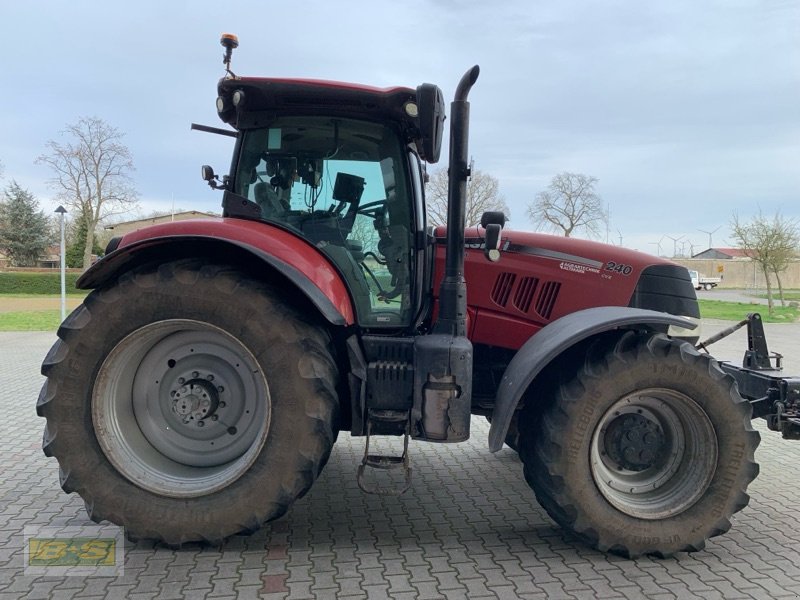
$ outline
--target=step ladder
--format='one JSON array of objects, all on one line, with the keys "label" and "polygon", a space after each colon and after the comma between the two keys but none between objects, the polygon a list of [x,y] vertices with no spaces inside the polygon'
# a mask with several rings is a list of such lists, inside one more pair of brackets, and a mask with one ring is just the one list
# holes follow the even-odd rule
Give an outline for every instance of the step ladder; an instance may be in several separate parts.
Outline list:
[{"label": "step ladder", "polygon": [[[411,472],[408,449],[410,434],[410,414],[406,411],[381,410],[369,409],[367,414],[365,452],[357,473],[357,482],[360,489],[369,494],[392,496],[398,496],[404,493],[411,485]],[[369,453],[370,439],[374,423],[398,426],[405,422],[403,446],[403,452],[401,456],[378,455]],[[388,471],[403,470],[403,484],[389,485],[382,485],[369,481],[365,475],[367,468],[376,469],[380,471]]]}]

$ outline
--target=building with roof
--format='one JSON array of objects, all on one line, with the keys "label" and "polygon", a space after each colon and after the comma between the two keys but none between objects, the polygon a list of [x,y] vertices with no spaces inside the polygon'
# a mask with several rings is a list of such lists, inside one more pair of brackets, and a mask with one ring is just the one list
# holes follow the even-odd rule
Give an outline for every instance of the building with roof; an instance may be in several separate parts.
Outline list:
[{"label": "building with roof", "polygon": [[114,236],[121,236],[136,230],[152,225],[176,221],[192,219],[207,219],[218,218],[220,215],[212,213],[197,211],[184,211],[162,215],[153,216],[145,218],[115,223],[107,225],[103,228],[108,231]]},{"label": "building with roof", "polygon": [[751,258],[744,249],[736,248],[710,248],[690,257],[693,259],[727,260],[748,260]]}]

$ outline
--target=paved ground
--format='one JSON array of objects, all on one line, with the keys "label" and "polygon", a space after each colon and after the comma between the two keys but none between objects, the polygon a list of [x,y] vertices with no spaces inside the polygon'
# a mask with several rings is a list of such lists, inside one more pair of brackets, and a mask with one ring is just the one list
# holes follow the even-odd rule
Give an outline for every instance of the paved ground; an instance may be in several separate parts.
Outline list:
[{"label": "paved ground", "polygon": [[[766,289],[725,289],[715,288],[709,291],[699,290],[696,293],[698,298],[703,299],[742,303],[749,304],[758,304],[767,305],[768,301],[766,297],[761,297],[766,294]],[[777,292],[775,292],[773,298],[775,305],[780,307],[780,301],[777,296]]]},{"label": "paved ground", "polygon": [[[4,393],[0,398],[4,418],[0,422],[0,448],[4,457],[0,474],[0,600],[23,598],[293,598],[392,598],[401,600],[436,598],[726,598],[795,598],[800,578],[800,524],[796,514],[800,498],[800,443],[788,443],[761,427],[763,440],[757,454],[763,472],[751,487],[751,504],[734,518],[732,531],[711,541],[705,551],[664,560],[649,559],[627,560],[592,551],[558,529],[537,504],[521,476],[521,464],[510,449],[491,456],[486,449],[487,426],[480,419],[473,422],[473,439],[461,445],[412,445],[414,484],[402,498],[379,498],[360,493],[353,477],[363,442],[341,435],[327,469],[313,489],[284,518],[252,536],[234,538],[222,548],[191,548],[178,552],[145,544],[127,544],[124,576],[118,578],[32,577],[23,576],[22,531],[25,525],[71,526],[88,524],[80,498],[61,493],[55,461],[45,458],[39,450],[43,421],[35,415],[34,404],[42,381],[38,367],[54,336],[47,333],[1,333],[0,338],[0,379]],[[800,359],[800,326],[780,325],[777,337],[783,339],[781,350]],[[739,357],[740,342],[729,340],[719,347]],[[710,323],[705,333],[722,325]]]},{"label": "paved ground", "polygon": [[[800,323],[791,324],[777,323],[764,323],[764,329],[770,353],[777,353],[783,356],[782,360],[785,373],[791,375],[800,376]],[[741,364],[744,350],[747,346],[747,328],[743,327],[727,337],[709,347],[709,352],[717,359]],[[701,322],[700,330],[701,340],[707,340],[715,334],[735,324],[734,322],[708,319]]]}]

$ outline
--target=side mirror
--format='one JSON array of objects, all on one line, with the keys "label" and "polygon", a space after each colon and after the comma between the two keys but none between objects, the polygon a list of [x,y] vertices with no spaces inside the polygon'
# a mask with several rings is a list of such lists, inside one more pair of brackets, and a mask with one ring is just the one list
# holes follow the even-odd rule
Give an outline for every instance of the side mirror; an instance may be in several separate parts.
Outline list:
[{"label": "side mirror", "polygon": [[489,224],[496,224],[500,226],[500,228],[504,227],[507,220],[505,214],[501,211],[487,211],[482,214],[480,224],[484,229],[488,229]]},{"label": "side mirror", "polygon": [[220,185],[218,177],[214,172],[213,168],[208,165],[203,165],[201,168],[201,175],[203,180],[207,182],[209,186],[213,189],[226,189],[227,177],[224,177],[224,182]]},{"label": "side mirror", "polygon": [[500,258],[501,232],[506,220],[505,214],[500,211],[487,211],[482,214],[481,221],[481,225],[485,230],[485,242],[484,253],[487,259],[492,262],[497,262]]},{"label": "side mirror", "polygon": [[423,84],[417,87],[417,94],[418,118],[422,144],[421,152],[424,160],[432,164],[438,162],[440,155],[444,129],[445,113],[445,106],[443,94],[440,88],[433,84]]}]

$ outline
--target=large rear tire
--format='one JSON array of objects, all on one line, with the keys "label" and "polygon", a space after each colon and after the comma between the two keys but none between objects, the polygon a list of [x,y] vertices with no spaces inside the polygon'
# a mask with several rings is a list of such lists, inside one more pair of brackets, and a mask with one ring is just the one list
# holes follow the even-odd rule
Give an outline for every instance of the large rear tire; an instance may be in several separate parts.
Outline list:
[{"label": "large rear tire", "polygon": [[734,380],[722,372],[714,360],[697,352],[691,345],[659,335],[648,336],[629,333],[609,345],[601,343],[589,351],[587,358],[574,377],[556,386],[550,404],[540,416],[526,412],[520,450],[526,478],[541,504],[556,522],[598,549],[632,557],[649,554],[667,556],[680,551],[702,550],[706,540],[730,529],[730,517],[748,504],[747,486],[759,473],[753,457],[760,438],[750,425],[751,407],[738,393]]},{"label": "large rear tire", "polygon": [[281,516],[295,500],[306,493],[328,459],[334,439],[338,407],[336,391],[337,372],[326,330],[285,304],[273,288],[231,267],[186,260],[135,269],[108,287],[92,292],[59,328],[58,338],[41,367],[46,380],[37,405],[38,414],[47,419],[43,443],[44,454],[58,458],[62,489],[80,494],[93,521],[108,520],[124,527],[130,537],[153,539],[176,545],[194,541],[218,542],[236,533],[258,529],[263,523]]}]

